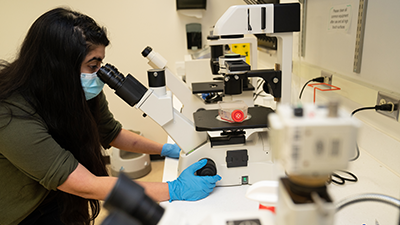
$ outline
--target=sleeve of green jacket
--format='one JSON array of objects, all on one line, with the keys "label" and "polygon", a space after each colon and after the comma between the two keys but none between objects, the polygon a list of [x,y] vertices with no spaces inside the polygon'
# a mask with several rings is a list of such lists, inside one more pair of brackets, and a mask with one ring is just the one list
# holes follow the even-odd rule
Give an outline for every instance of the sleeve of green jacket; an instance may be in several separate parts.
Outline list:
[{"label": "sleeve of green jacket", "polygon": [[0,137],[1,149],[1,153],[11,164],[28,177],[38,182],[49,190],[56,190],[58,186],[64,182],[72,171],[74,171],[78,164],[78,162],[70,152],[60,147],[59,145],[48,132],[47,128],[44,123],[39,119],[29,119],[13,117],[8,125],[2,128]]},{"label": "sleeve of green jacket", "polygon": [[118,135],[122,128],[122,125],[116,120],[115,120],[113,115],[110,111],[108,105],[105,95],[102,91],[98,96],[100,105],[99,103],[100,118],[101,118],[98,125],[99,127],[99,132],[102,146],[106,149],[110,148],[110,144],[115,138]]},{"label": "sleeve of green jacket", "polygon": [[[40,118],[32,119],[13,117],[10,121],[8,125],[3,127],[0,131],[0,141],[1,145],[0,154],[8,160],[11,164],[17,168],[28,177],[38,182],[49,190],[56,190],[58,186],[65,182],[70,173],[74,171],[78,164],[78,162],[74,157],[71,152],[61,147],[52,137],[48,132],[48,128]],[[105,96],[102,92],[99,97],[100,99],[100,115],[99,130],[101,143],[104,148],[109,148],[111,142],[119,133],[122,128],[121,124],[115,120],[109,109]],[[17,106],[10,106],[14,113],[22,114],[29,113],[29,106],[24,104],[22,99],[16,99]]]}]

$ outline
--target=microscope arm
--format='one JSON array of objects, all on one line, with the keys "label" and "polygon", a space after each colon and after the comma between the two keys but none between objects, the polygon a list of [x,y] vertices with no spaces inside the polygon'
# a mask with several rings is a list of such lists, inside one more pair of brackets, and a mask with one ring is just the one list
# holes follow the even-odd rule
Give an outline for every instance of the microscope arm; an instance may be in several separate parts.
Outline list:
[{"label": "microscope arm", "polygon": [[300,3],[290,3],[288,4],[269,4],[247,5],[243,5],[231,6],[220,18],[214,26],[213,35],[226,36],[249,34],[268,34],[300,31]]},{"label": "microscope arm", "polygon": [[149,60],[148,64],[155,69],[164,69],[166,78],[167,86],[172,92],[180,101],[182,103],[185,110],[181,110],[183,114],[193,122],[193,113],[197,111],[200,108],[206,108],[205,103],[198,96],[194,95],[184,82],[170,70],[167,66],[167,61],[158,53],[152,50],[152,48],[148,46],[142,51],[142,55]]},{"label": "microscope arm", "polygon": [[163,95],[158,95],[154,93],[154,90],[149,89],[145,95],[135,107],[151,117],[155,122],[159,124],[178,145],[185,154],[192,150],[196,148],[207,141],[207,133],[203,132],[196,132],[193,122],[189,120],[172,106],[172,97],[171,92],[167,92]]},{"label": "microscope arm", "polygon": [[[141,110],[144,113],[148,115],[167,132],[170,136],[178,145],[184,153],[186,153],[196,148],[207,141],[207,134],[204,132],[196,132],[193,123],[175,109],[173,108],[171,92],[167,92],[165,86],[151,87],[148,89],[131,75],[129,73],[126,77],[110,64],[104,66],[96,73],[102,81],[110,86],[110,88],[114,89],[116,94],[131,106]],[[163,71],[157,71],[159,75],[165,79],[165,77],[161,76]]]},{"label": "microscope arm", "polygon": [[300,31],[300,4],[296,3],[292,3],[290,4],[271,4],[249,5],[232,6],[223,14],[214,26],[213,35],[223,38],[229,36],[248,34],[266,34],[279,38],[278,42],[277,61],[276,63],[280,64],[282,73],[281,86],[281,103],[290,103],[291,99],[292,56],[293,46],[293,32]]},{"label": "microscope arm", "polygon": [[[248,77],[258,77],[262,78],[265,82],[263,86],[263,90],[267,93],[273,94],[272,95],[276,98],[281,98],[282,94],[282,75],[281,71],[277,71],[272,69],[268,70],[254,70],[250,71],[245,74]],[[270,88],[268,86],[269,84]],[[269,92],[271,91],[272,93]]]}]

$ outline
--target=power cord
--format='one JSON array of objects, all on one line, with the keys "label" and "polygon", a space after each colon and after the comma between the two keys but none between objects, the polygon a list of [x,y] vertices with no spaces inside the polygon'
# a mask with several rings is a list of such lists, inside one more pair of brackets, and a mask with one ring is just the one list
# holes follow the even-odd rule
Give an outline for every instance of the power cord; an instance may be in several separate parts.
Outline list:
[{"label": "power cord", "polygon": [[375,109],[376,111],[380,110],[381,111],[392,111],[397,110],[398,105],[396,104],[383,104],[381,105],[376,105],[372,107],[367,107],[359,108],[353,111],[351,115],[353,116],[356,113],[360,111],[365,110]]},{"label": "power cord", "polygon": [[[332,173],[330,179],[328,183],[334,183],[338,185],[344,185],[346,181],[353,182],[357,182],[358,180],[357,176],[354,174],[350,172],[346,171],[338,171],[342,173],[342,174],[334,173]],[[355,110],[351,113],[351,117],[352,116],[356,113],[363,110],[368,110],[375,109],[377,112],[378,110],[385,111],[390,111],[397,110],[397,104],[383,104],[381,105],[376,105],[372,107],[367,107],[359,108]],[[357,152],[356,156],[352,159],[348,160],[350,161],[354,161],[358,159],[360,155],[358,144],[356,142],[356,148]],[[343,173],[349,175],[351,178],[344,176],[343,177]]]},{"label": "power cord", "polygon": [[[354,174],[348,171],[344,171],[340,170],[335,173],[332,173],[328,182],[329,183],[334,183],[340,185],[344,185],[346,181],[351,182],[357,182],[358,180],[357,176]],[[347,176],[348,175],[350,176]]]},{"label": "power cord", "polygon": [[[254,93],[253,96],[253,101],[256,101],[257,98],[261,96],[261,97],[265,97],[268,95],[264,95],[267,94],[274,95],[274,94],[270,85],[269,84],[268,82],[267,84],[268,90],[266,91],[265,92],[263,88],[260,87],[264,86],[265,82],[264,80],[258,80],[257,82],[258,84],[256,90],[257,93]],[[258,89],[262,88],[261,89],[261,90]],[[263,94],[264,92],[265,94]]]},{"label": "power cord", "polygon": [[302,94],[304,90],[308,83],[312,82],[316,82],[323,83],[324,81],[324,77],[319,77],[312,79],[306,82],[302,88],[301,93],[300,91],[299,99],[301,99]]},{"label": "power cord", "polygon": [[253,95],[253,101],[254,101],[260,96],[262,92],[264,92],[263,90],[259,90],[261,87],[265,82],[264,80],[260,79],[258,80],[257,81],[257,86],[255,90],[255,93]]},{"label": "power cord", "polygon": [[[367,110],[375,109],[376,111],[380,110],[381,111],[390,111],[397,110],[398,105],[396,104],[384,104],[380,105],[376,105],[371,107],[365,107],[359,108],[355,110],[351,113],[351,117],[352,116],[356,113],[360,111]],[[357,153],[356,157],[350,160],[350,161],[354,161],[359,158],[360,152],[358,146],[358,144],[356,144],[356,147]]]}]

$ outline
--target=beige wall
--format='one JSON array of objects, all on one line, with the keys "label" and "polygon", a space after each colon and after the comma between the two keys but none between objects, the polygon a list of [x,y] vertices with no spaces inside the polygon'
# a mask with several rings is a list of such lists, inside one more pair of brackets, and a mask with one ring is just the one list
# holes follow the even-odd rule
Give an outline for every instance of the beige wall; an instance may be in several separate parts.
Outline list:
[{"label": "beige wall", "polygon": [[[306,31],[305,57],[298,60],[335,72],[342,75],[347,79],[352,79],[361,83],[386,92],[394,92],[400,95],[400,79],[399,72],[400,68],[399,59],[400,43],[398,39],[400,32],[399,26],[400,18],[398,11],[400,7],[400,1],[396,0],[390,0],[380,1],[376,0],[368,1],[367,8],[361,68],[361,72],[357,73],[353,72],[353,67],[357,32],[357,28],[359,5],[360,0],[308,0]],[[349,7],[349,27],[347,31],[333,30],[329,29],[330,15],[331,9],[335,7],[339,7],[344,5]],[[372,100],[376,100],[375,96]]]},{"label": "beige wall", "polygon": [[[203,28],[203,44],[210,28],[230,5],[244,4],[243,0],[208,0],[206,10],[202,19],[198,19],[177,13],[175,0],[159,0],[145,1],[123,0],[109,1],[99,0],[95,1],[83,0],[72,0],[68,1],[56,0],[20,0],[13,1],[5,0],[0,0],[0,58],[9,60],[13,58],[28,29],[35,19],[48,10],[58,6],[68,6],[75,10],[88,14],[103,26],[107,27],[111,44],[107,49],[105,62],[109,62],[118,67],[121,72],[125,74],[130,73],[147,86],[146,72],[150,67],[141,55],[141,51],[148,45],[169,61],[168,66],[174,71],[176,61],[182,61],[187,53],[186,46],[185,24],[195,22],[201,23]],[[161,128],[148,117],[143,118],[140,111],[130,107],[118,97],[116,97],[107,85],[104,89],[110,104],[111,109],[117,119],[121,121],[125,128],[133,129],[142,131],[145,136],[163,144],[167,139],[167,135]]]}]

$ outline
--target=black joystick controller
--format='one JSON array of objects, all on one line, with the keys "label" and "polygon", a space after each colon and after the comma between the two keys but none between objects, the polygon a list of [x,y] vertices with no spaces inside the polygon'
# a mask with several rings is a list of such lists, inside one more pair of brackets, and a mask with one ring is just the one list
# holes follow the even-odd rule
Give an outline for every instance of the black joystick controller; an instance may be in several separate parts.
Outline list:
[{"label": "black joystick controller", "polygon": [[208,158],[204,158],[208,160],[207,161],[206,165],[200,169],[196,171],[196,175],[199,176],[213,176],[217,174],[217,171],[216,166],[213,160],[212,160]]}]

